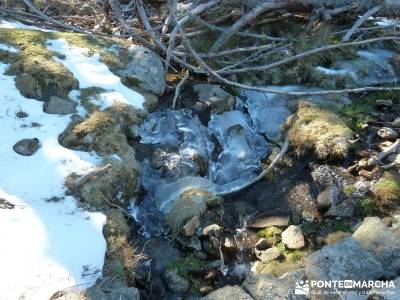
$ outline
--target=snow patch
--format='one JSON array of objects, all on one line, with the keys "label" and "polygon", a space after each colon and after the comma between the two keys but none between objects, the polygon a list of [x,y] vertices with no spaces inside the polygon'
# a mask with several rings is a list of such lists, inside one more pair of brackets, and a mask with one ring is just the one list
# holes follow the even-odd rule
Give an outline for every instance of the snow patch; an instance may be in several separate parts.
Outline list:
[{"label": "snow patch", "polygon": [[[0,163],[1,167],[0,178],[0,199],[16,206],[12,209],[0,208],[0,234],[1,238],[0,257],[0,299],[48,299],[56,291],[74,286],[83,287],[94,284],[96,279],[101,275],[106,244],[101,230],[107,218],[102,213],[91,213],[80,210],[71,196],[64,197],[64,181],[66,176],[72,172],[79,174],[89,171],[101,160],[95,154],[67,149],[59,145],[57,137],[68,125],[70,117],[43,113],[42,102],[23,97],[15,87],[14,77],[4,75],[8,65],[0,63]],[[32,156],[22,156],[13,151],[13,145],[20,140],[28,138],[39,138],[42,147]],[[28,115],[19,119],[16,114],[22,111]]]},{"label": "snow patch", "polygon": [[56,57],[54,59],[62,64],[73,73],[74,77],[78,80],[80,88],[86,88],[98,86],[108,91],[101,94],[97,101],[101,101],[97,104],[103,109],[111,106],[114,102],[121,102],[139,108],[143,108],[143,104],[145,100],[143,96],[122,84],[120,77],[119,77],[112,73],[106,65],[100,61],[100,56],[97,52],[91,56],[88,55],[88,49],[70,46],[65,39],[58,39],[54,40],[48,40],[48,49],[52,50],[65,55],[65,59],[60,59]]}]

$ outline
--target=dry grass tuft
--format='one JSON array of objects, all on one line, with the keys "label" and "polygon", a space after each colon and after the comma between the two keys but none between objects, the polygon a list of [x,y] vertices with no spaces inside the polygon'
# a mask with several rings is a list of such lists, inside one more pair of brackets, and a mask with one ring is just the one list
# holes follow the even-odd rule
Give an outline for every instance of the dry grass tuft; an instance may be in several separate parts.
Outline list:
[{"label": "dry grass tuft", "polygon": [[312,150],[318,158],[324,160],[331,160],[342,159],[346,157],[350,148],[349,140],[352,138],[353,134],[350,128],[335,114],[316,105],[306,102],[300,102],[297,113],[291,121],[290,128],[288,132],[288,136],[291,143],[298,155],[303,155]]},{"label": "dry grass tuft", "polygon": [[122,235],[118,235],[114,237],[110,237],[109,241],[108,250],[109,255],[121,262],[123,266],[126,271],[133,272],[143,261],[147,260],[147,256],[143,252],[138,250],[138,248],[133,245],[128,241],[126,236]]}]

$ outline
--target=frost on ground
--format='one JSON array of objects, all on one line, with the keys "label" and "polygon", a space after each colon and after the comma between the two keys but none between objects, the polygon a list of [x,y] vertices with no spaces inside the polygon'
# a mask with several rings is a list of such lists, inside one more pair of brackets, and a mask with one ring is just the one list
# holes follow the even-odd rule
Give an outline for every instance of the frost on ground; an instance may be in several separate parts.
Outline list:
[{"label": "frost on ground", "polygon": [[[53,293],[59,290],[76,286],[81,287],[92,285],[101,274],[106,246],[102,231],[106,219],[103,214],[85,212],[79,209],[72,197],[64,197],[64,189],[63,185],[65,177],[72,172],[82,174],[94,167],[99,160],[95,154],[69,150],[59,145],[57,138],[69,122],[70,117],[47,114],[43,112],[43,102],[22,97],[14,84],[14,77],[4,75],[7,65],[0,63],[0,163],[2,172],[0,172],[0,201],[11,204],[8,209],[0,205],[0,234],[1,238],[0,257],[0,299],[49,299]],[[22,156],[13,151],[13,145],[22,139],[37,138],[42,145],[33,156]]]},{"label": "frost on ground", "polygon": [[120,77],[119,77],[112,73],[104,63],[100,62],[100,56],[97,52],[90,57],[87,53],[87,49],[70,46],[65,40],[61,39],[47,41],[49,49],[65,55],[64,59],[55,58],[55,60],[61,63],[73,73],[74,77],[78,80],[80,88],[87,88],[97,86],[101,87],[107,91],[100,94],[101,102],[97,100],[94,104],[99,105],[101,109],[104,109],[111,106],[116,101],[131,105],[137,108],[141,108],[145,100],[143,96],[122,84]]}]

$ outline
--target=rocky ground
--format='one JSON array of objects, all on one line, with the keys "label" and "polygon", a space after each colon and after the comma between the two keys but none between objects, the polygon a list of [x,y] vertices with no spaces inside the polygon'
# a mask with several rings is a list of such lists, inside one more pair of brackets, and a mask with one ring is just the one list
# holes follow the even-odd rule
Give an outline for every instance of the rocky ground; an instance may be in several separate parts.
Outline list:
[{"label": "rocky ground", "polygon": [[[311,289],[312,295],[295,295],[296,283],[317,280],[393,280],[397,288],[388,290],[388,300],[400,297],[400,179],[400,95],[393,93],[373,93],[334,99],[330,97],[294,99],[264,97],[271,110],[262,111],[253,95],[194,79],[185,85],[176,109],[171,110],[173,96],[165,83],[162,62],[152,50],[108,39],[93,40],[88,36],[34,30],[3,21],[0,31],[0,60],[5,65],[3,77],[13,80],[21,105],[19,110],[2,97],[5,109],[2,117],[15,112],[15,120],[28,118],[23,101],[33,101],[40,106],[41,121],[53,114],[67,119],[51,120],[60,130],[52,133],[58,147],[90,156],[91,165],[83,168],[68,165],[55,194],[47,193],[45,203],[63,203],[63,197],[71,197],[78,204],[75,211],[99,211],[107,217],[103,232],[106,249],[98,254],[104,261],[86,289],[79,289],[84,275],[51,291],[50,299],[278,299],[340,299],[340,289],[329,290]],[[22,172],[26,157],[37,158],[49,147],[40,132],[49,132],[48,127],[32,122],[20,125],[34,130],[10,144],[4,137],[5,153],[16,153]],[[282,160],[261,180],[240,192],[226,193],[233,179],[249,179],[274,160],[286,135],[291,146]],[[11,214],[20,203],[29,207],[40,198],[31,198],[0,184],[6,193],[0,193],[0,210]],[[364,70],[356,70],[361,79],[399,77],[398,56],[391,54],[379,77],[372,62],[370,74]],[[227,125],[224,115],[246,115],[246,123]],[[79,235],[77,246],[91,253],[91,246]],[[380,293],[384,290],[364,289],[364,292]],[[2,135],[11,135],[10,130],[2,128]],[[181,179],[195,177],[187,182],[182,184]],[[339,80],[325,74],[328,80]]]}]

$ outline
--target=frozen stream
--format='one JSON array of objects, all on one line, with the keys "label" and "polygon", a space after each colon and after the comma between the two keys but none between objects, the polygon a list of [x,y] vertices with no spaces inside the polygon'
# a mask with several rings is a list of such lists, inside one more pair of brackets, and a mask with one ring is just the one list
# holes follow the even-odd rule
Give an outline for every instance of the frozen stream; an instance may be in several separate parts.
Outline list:
[{"label": "frozen stream", "polygon": [[[271,148],[269,141],[276,141],[280,139],[282,125],[289,115],[288,104],[295,98],[280,95],[250,91],[242,91],[242,97],[237,97],[235,109],[218,114],[212,114],[207,124],[202,124],[195,112],[190,109],[157,111],[149,115],[140,129],[141,143],[148,145],[152,150],[142,163],[141,181],[146,193],[141,202],[133,207],[133,214],[141,225],[144,232],[151,235],[164,233],[163,214],[168,212],[173,201],[184,191],[191,188],[201,188],[215,192],[227,192],[242,186],[259,174],[262,160],[266,158]],[[317,70],[334,79],[338,76],[346,76],[350,85],[370,85],[396,82],[397,79],[389,59],[396,53],[381,49],[371,49],[358,52],[358,58],[333,64],[330,68],[317,67]],[[347,96],[329,98],[314,96],[306,98],[319,103],[327,102],[341,104],[350,102]],[[289,91],[318,91],[322,89],[294,85],[292,86],[272,86],[268,87]]]}]

